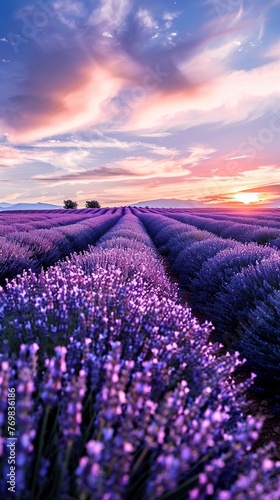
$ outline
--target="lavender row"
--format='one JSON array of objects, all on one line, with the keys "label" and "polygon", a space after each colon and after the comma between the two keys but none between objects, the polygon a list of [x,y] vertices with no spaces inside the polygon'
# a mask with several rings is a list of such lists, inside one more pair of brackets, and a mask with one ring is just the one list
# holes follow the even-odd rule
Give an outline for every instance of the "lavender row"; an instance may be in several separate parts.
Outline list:
[{"label": "lavender row", "polygon": [[109,213],[91,218],[74,224],[46,229],[36,230],[28,232],[21,232],[13,233],[7,238],[0,238],[0,285],[5,283],[5,279],[10,279],[21,272],[25,269],[31,269],[35,272],[39,272],[42,266],[46,267],[53,264],[60,259],[76,251],[81,251],[86,249],[90,245],[94,243],[119,220],[122,211],[120,210],[114,214]]},{"label": "lavender row", "polygon": [[42,214],[37,212],[30,214],[26,211],[13,214],[8,213],[0,214],[0,236],[7,237],[12,233],[23,232],[21,231],[28,232],[38,229],[49,229],[53,227],[57,227],[74,224],[90,219],[96,216],[103,215],[108,212],[112,213],[112,210],[106,209],[88,209],[76,211],[59,211],[61,210],[46,211]]},{"label": "lavender row", "polygon": [[[278,248],[280,248],[280,227],[279,229],[267,226],[262,227],[262,226],[255,224],[232,223],[230,220],[216,220],[209,217],[192,215],[188,213],[186,214],[164,211],[164,214],[168,217],[187,224],[192,225],[201,230],[206,230],[222,238],[231,238],[243,243],[255,242],[261,245],[269,244]],[[162,213],[161,209],[153,213]]]},{"label": "lavender row", "polygon": [[279,308],[275,305],[279,297],[280,283],[280,268],[279,251],[252,243],[246,245],[229,240],[224,240],[201,230],[191,230],[189,226],[163,216],[137,212],[138,216],[144,224],[160,252],[168,258],[171,268],[177,274],[180,285],[187,290],[196,309],[201,312],[215,325],[217,338],[229,347],[237,349],[247,358],[249,367],[258,374],[258,385],[265,386],[273,380],[272,391],[278,390],[280,381],[279,367],[280,361]]},{"label": "lavender row", "polygon": [[[247,405],[245,394],[254,377],[237,385],[231,375],[242,362],[237,352],[232,356],[221,354],[220,345],[207,342],[212,328],[207,324],[200,326],[188,309],[178,303],[176,292],[166,276],[163,266],[140,222],[128,212],[100,242],[99,246],[60,263],[37,276],[26,272],[0,291],[1,338],[4,343],[0,363],[0,427],[4,436],[8,387],[16,387],[17,441],[17,498],[21,500],[68,497],[101,500],[151,500],[164,497],[183,498],[187,500],[247,500],[261,498],[276,500],[280,494],[280,463],[273,460],[273,445],[253,451],[262,426],[261,420],[245,414]],[[6,449],[2,446],[0,450],[1,468],[5,479],[7,471]],[[7,483],[1,478],[1,495],[5,498]],[[109,245],[116,239],[116,247]]]},{"label": "lavender row", "polygon": [[180,208],[172,209],[168,209],[177,212],[189,212],[195,215],[201,215],[206,216],[210,214],[216,217],[238,217],[242,219],[250,218],[258,221],[268,219],[266,220],[279,221],[280,219],[280,210],[275,208],[271,209],[264,209],[259,206],[256,208],[255,206],[252,210],[248,207],[242,211],[235,209],[218,209],[213,207],[209,208],[201,209],[203,208],[190,209]]},{"label": "lavender row", "polygon": [[[264,226],[272,228],[280,228],[280,223],[279,216],[275,217],[271,214],[262,215],[258,213],[257,215],[248,217],[248,216],[237,214],[234,212],[227,214],[214,214],[211,209],[208,213],[201,213],[197,211],[191,211],[190,214],[192,215],[199,216],[204,218],[223,221],[234,222],[243,224],[256,225],[262,227]],[[177,211],[180,212],[184,215],[184,211]]]}]

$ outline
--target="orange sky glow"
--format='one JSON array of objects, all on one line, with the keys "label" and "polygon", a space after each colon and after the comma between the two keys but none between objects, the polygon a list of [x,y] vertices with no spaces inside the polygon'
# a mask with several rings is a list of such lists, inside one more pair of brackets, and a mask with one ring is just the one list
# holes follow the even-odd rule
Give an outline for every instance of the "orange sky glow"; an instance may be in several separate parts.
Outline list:
[{"label": "orange sky glow", "polygon": [[[47,202],[61,205],[66,197],[76,200],[82,208],[86,199],[98,199],[103,206],[125,205],[160,198],[191,200],[203,206],[243,207],[244,209],[258,206],[280,207],[280,38],[276,20],[280,19],[280,4],[272,0],[229,4],[201,0],[191,5],[181,0],[175,2],[156,0],[152,5],[145,0],[100,0],[96,2],[80,3],[78,0],[50,1],[42,7],[27,1],[16,0],[1,12],[4,22],[0,32],[0,202]],[[45,5],[45,27],[35,26],[36,13]],[[25,23],[29,20],[29,37]]]}]

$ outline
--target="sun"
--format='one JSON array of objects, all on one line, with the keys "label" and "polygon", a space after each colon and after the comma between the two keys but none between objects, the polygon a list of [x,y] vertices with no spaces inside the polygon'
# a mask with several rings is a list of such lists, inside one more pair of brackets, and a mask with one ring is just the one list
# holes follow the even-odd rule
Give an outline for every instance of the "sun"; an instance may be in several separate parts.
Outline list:
[{"label": "sun", "polygon": [[258,193],[250,193],[242,192],[240,193],[239,193],[234,196],[234,200],[242,203],[247,204],[260,201]]}]

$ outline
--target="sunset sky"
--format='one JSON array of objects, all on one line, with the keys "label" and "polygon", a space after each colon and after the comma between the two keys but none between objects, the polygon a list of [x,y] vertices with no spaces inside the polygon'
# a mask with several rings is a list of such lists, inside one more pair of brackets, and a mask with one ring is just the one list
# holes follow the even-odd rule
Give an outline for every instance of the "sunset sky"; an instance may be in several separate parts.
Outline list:
[{"label": "sunset sky", "polygon": [[143,0],[45,0],[39,1],[13,0],[0,3],[0,202],[47,202],[61,205],[64,198],[72,198],[82,207],[87,199],[98,199],[103,206],[122,205],[140,201],[162,198],[175,198],[197,200],[214,206],[218,203],[247,202],[280,204],[280,0],[179,0],[175,1]]}]

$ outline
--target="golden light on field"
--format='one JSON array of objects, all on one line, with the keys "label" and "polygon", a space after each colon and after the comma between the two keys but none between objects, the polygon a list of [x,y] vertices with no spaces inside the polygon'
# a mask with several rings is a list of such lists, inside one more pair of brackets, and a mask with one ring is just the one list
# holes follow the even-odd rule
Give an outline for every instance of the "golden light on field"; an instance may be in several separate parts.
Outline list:
[{"label": "golden light on field", "polygon": [[234,196],[234,200],[242,203],[247,204],[260,201],[258,193],[248,193],[243,192],[239,193]]}]

